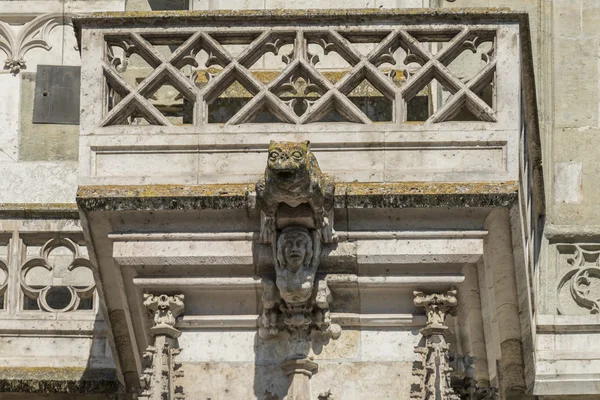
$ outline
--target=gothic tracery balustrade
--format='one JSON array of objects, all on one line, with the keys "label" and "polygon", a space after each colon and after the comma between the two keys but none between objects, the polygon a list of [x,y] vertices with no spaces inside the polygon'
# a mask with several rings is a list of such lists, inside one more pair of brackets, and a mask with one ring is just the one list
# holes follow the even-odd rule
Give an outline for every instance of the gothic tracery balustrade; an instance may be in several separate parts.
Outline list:
[{"label": "gothic tracery balustrade", "polygon": [[449,121],[480,121],[492,123],[498,121],[496,80],[509,79],[510,70],[518,71],[518,62],[508,50],[506,28],[499,25],[433,25],[336,26],[329,28],[310,26],[169,28],[158,30],[147,28],[124,28],[103,35],[102,77],[104,82],[104,103],[100,126],[127,125],[149,125],[170,126],[220,123],[234,125],[255,122],[303,125],[318,122],[334,122],[403,124],[409,122],[439,123]]}]

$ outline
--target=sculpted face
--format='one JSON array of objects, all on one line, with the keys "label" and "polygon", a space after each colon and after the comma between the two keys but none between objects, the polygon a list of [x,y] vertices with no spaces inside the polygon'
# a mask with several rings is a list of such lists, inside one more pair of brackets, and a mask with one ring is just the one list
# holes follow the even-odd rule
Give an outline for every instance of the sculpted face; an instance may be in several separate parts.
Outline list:
[{"label": "sculpted face", "polygon": [[307,170],[307,155],[309,151],[309,141],[303,142],[271,142],[269,149],[268,164],[269,171],[276,176],[278,180],[284,181],[292,181],[297,177],[299,173]]},{"label": "sculpted face", "polygon": [[292,234],[287,237],[284,243],[284,255],[288,269],[297,270],[303,265],[307,253],[306,249],[307,245],[307,241],[305,236],[300,234]]},{"label": "sculpted face", "polygon": [[305,228],[292,228],[283,232],[278,241],[278,260],[281,266],[292,272],[296,272],[305,266],[309,265],[312,259],[312,240]]}]

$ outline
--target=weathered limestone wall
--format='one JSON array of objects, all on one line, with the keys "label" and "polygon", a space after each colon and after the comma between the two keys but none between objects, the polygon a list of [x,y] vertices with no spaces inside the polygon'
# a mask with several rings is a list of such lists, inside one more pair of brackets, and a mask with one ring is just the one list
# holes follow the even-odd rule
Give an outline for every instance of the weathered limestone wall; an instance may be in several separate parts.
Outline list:
[{"label": "weathered limestone wall", "polygon": [[[600,244],[600,190],[595,182],[600,167],[596,149],[600,148],[600,122],[599,121],[600,4],[595,0],[457,0],[431,3],[425,0],[361,0],[344,2],[343,7],[509,7],[530,12],[548,204],[547,224],[552,234],[543,242],[539,270],[533,271],[533,303],[538,315],[537,337],[530,342],[535,344],[539,363],[535,373],[549,380],[548,386],[535,387],[541,393],[576,393],[578,390],[598,390],[599,353],[593,351],[598,336],[598,317],[556,287],[569,268],[568,255],[573,255],[577,244]],[[48,38],[53,47],[49,50],[37,48],[25,54],[26,68],[14,76],[7,70],[0,72],[0,205],[22,203],[74,203],[78,172],[78,127],[61,125],[35,125],[30,122],[37,64],[79,65],[71,26],[65,25],[54,29]],[[29,15],[56,12],[64,16],[66,13],[176,8],[200,10],[246,8],[329,8],[339,6],[339,1],[191,0],[190,1],[0,1],[0,21],[11,23],[11,31],[16,32]],[[256,343],[254,331],[242,331],[237,338],[241,346],[187,364],[185,382],[206,381],[211,373],[211,386],[206,386],[206,398],[213,388],[230,388],[231,379],[248,384],[232,386],[245,392],[232,394],[231,398],[266,397],[266,392],[281,396],[281,388],[266,386],[251,361],[255,351],[263,351]],[[396,371],[403,377],[409,374],[409,357],[403,353],[393,359],[372,359],[377,352],[366,353],[367,348],[378,343],[368,330],[345,331],[341,341],[323,348],[336,354],[323,354],[322,371],[313,378],[313,387],[320,393],[334,380],[334,369],[338,374],[358,374],[361,380],[375,386],[380,374],[392,377]],[[352,392],[341,384],[331,386],[344,399],[366,397],[372,387],[365,385]],[[589,385],[555,382],[557,375],[589,376]],[[51,232],[45,219],[30,221]],[[13,231],[4,220],[0,223],[1,232]],[[223,373],[223,381],[215,380],[215,369]],[[559,315],[558,307],[564,302],[568,310]],[[405,391],[406,381],[398,381],[398,389]],[[238,345],[234,339],[222,347]],[[265,364],[278,358],[265,356]],[[521,292],[520,302],[528,294]],[[375,369],[371,363],[381,361]],[[585,250],[596,251],[593,245]],[[357,364],[346,363],[349,360],[357,361]],[[524,348],[523,351],[533,351],[533,348]]]},{"label": "weathered limestone wall", "polygon": [[[273,343],[262,341],[254,330],[226,332],[197,331],[181,337],[178,342],[184,349],[178,359],[182,362],[185,375],[181,384],[199,398],[224,398],[265,399],[274,398],[283,399],[287,391],[287,379],[279,366],[286,358],[285,341],[277,340]],[[315,357],[320,370],[310,379],[314,398],[329,391],[337,398],[357,400],[375,395],[381,398],[408,399],[411,387],[417,380],[411,376],[416,359],[413,349],[419,342],[420,336],[417,328],[373,328],[360,330],[345,329],[340,339],[327,343]],[[199,386],[194,382],[207,382]]]},{"label": "weathered limestone wall", "polygon": [[[96,10],[120,10],[124,6],[117,1],[102,1],[71,1],[66,3],[57,1],[0,1],[0,36],[7,43],[14,43],[6,55],[7,65],[0,73],[0,87],[3,91],[0,106],[0,173],[3,177],[0,181],[0,204],[23,203],[74,203],[77,182],[78,150],[78,125],[32,124],[33,104],[37,65],[81,65],[72,26],[63,18],[71,14]],[[41,38],[48,48],[36,47],[26,50],[32,40]],[[31,24],[32,20],[39,16],[46,16],[43,25]],[[47,22],[51,28],[45,35],[37,31]],[[12,62],[23,58],[24,64]],[[19,43],[19,34],[24,38]]]}]

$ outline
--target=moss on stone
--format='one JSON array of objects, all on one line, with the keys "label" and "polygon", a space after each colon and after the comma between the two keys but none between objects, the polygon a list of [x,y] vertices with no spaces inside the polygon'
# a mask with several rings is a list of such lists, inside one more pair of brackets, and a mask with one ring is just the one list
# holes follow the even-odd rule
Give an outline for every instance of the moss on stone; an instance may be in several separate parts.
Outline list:
[{"label": "moss on stone", "polygon": [[[517,199],[518,182],[470,182],[448,183],[412,182],[396,183],[354,183],[338,183],[336,187],[335,208],[413,208],[436,207],[508,207]],[[254,184],[228,184],[226,185],[190,185],[104,186],[84,186],[79,188],[77,199],[79,206],[86,211],[160,210],[215,209],[239,209],[254,208],[253,194]]]},{"label": "moss on stone", "polygon": [[79,217],[78,211],[76,203],[2,203],[0,206],[0,218],[22,218],[29,219],[42,218],[51,219],[55,218],[66,219],[78,219]]},{"label": "moss on stone", "polygon": [[73,394],[86,393],[115,393],[121,390],[114,369],[92,369],[68,367],[61,368],[39,367],[28,367],[16,368],[12,367],[10,368],[0,368],[0,393],[5,392],[38,393],[68,393]]}]

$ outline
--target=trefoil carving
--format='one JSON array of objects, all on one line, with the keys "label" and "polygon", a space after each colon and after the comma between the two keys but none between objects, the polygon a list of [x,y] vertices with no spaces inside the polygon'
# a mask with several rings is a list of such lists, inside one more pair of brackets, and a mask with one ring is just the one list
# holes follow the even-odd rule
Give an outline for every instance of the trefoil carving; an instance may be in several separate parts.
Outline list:
[{"label": "trefoil carving", "polygon": [[[240,27],[228,27],[226,31],[199,29],[182,40],[182,32],[160,31],[161,41],[152,41],[153,32],[138,32],[128,29],[106,35],[103,68],[105,92],[116,91],[123,100],[117,105],[111,96],[106,97],[106,114],[100,126],[134,124],[140,114],[151,125],[172,126],[172,122],[148,100],[153,94],[153,88],[161,85],[166,77],[190,101],[200,101],[209,109],[219,107],[219,97],[227,97],[232,86],[250,100],[226,116],[211,118],[212,112],[197,116],[193,123],[197,125],[220,123],[235,125],[259,121],[265,113],[273,117],[268,121],[297,125],[343,121],[350,123],[369,124],[376,122],[402,123],[409,102],[435,82],[440,82],[450,96],[426,121],[436,123],[452,120],[465,106],[470,112],[470,120],[496,122],[496,113],[493,104],[483,98],[482,91],[495,83],[497,57],[495,44],[480,49],[479,44],[495,42],[497,29],[458,25],[441,30],[426,25],[409,28],[397,26],[377,35],[370,34],[359,26],[311,29],[271,29],[266,27],[255,36],[241,35],[247,38],[240,43]],[[138,85],[129,84],[122,74],[127,68],[129,58],[134,52],[156,71]],[[467,48],[484,61],[475,75],[467,79],[456,76],[453,63]],[[269,52],[277,58],[273,77],[258,79],[256,65]],[[356,104],[357,97],[365,97],[378,101],[385,114],[375,114]],[[155,47],[166,44],[177,47],[170,57],[163,56]],[[436,51],[429,48],[428,39],[432,34],[444,45]],[[373,48],[368,54],[363,54],[362,43],[371,43]],[[234,51],[229,45],[233,42],[244,47],[242,51]],[[116,54],[112,47],[120,47],[124,51]],[[395,114],[394,109],[405,110]],[[356,89],[364,94],[357,96]]]}]

